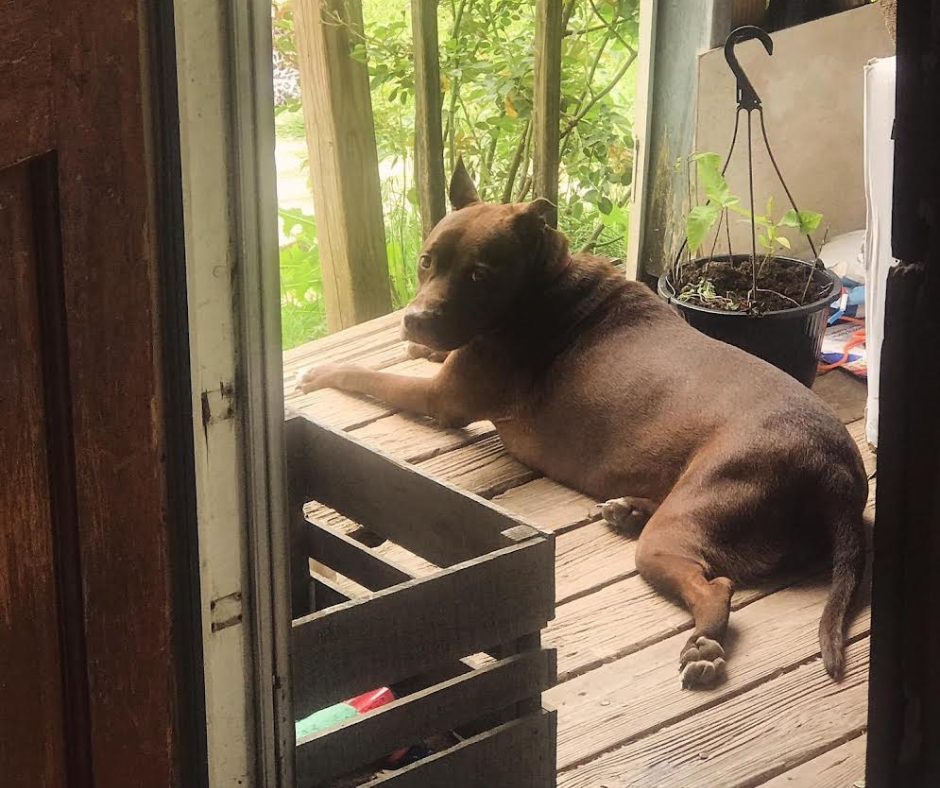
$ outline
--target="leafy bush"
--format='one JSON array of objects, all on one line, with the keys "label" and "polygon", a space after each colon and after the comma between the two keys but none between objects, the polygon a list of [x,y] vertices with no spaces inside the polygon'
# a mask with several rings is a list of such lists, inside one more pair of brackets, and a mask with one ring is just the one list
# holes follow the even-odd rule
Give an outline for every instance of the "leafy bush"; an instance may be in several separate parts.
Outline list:
[{"label": "leafy bush", "polygon": [[[591,247],[615,256],[624,252],[633,164],[633,78],[638,36],[638,0],[565,0],[564,11],[566,21],[562,57],[559,226],[569,237],[573,248]],[[445,170],[449,177],[458,155],[462,155],[486,201],[518,201],[532,198],[532,147],[531,132],[534,54],[534,3],[515,0],[442,0],[439,9],[440,52]],[[369,65],[376,138],[382,181],[390,280],[395,306],[408,302],[415,288],[414,262],[421,244],[420,223],[413,184],[414,104],[414,59],[408,1],[364,0],[365,34],[358,37],[352,54]],[[310,238],[302,231],[282,251],[282,268],[289,265],[292,296],[285,302],[285,342],[304,341],[322,332],[322,296],[307,300],[295,296],[301,285],[314,290],[320,279],[314,234]],[[279,73],[297,66],[291,0],[274,0],[273,19]],[[286,97],[279,107],[278,134],[297,139],[298,100]]]},{"label": "leafy bush", "polygon": [[279,209],[279,215],[283,223],[283,233],[292,240],[280,249],[280,282],[282,329],[282,343],[285,349],[322,336],[326,334],[326,314],[323,296],[322,276],[317,243],[316,224],[313,216],[298,209]]}]

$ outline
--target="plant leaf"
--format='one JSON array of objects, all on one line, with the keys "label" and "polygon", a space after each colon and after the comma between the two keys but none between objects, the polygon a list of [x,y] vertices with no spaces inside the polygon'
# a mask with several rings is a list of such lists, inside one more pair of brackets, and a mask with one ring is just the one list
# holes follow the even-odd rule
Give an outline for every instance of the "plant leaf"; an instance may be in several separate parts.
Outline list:
[{"label": "plant leaf", "polygon": [[791,244],[788,238],[781,235],[776,238],[776,241],[782,246],[787,249],[791,249]]},{"label": "plant leaf", "polygon": [[799,220],[800,232],[805,235],[809,234],[818,228],[824,215],[811,211],[799,211]]},{"label": "plant leaf", "polygon": [[779,225],[798,228],[802,235],[807,235],[817,229],[823,217],[821,213],[810,211],[801,211],[797,212],[793,209],[789,209],[780,220]]},{"label": "plant leaf", "polygon": [[690,252],[695,252],[717,220],[721,209],[716,205],[694,206],[689,213],[687,220],[686,238]]},{"label": "plant leaf", "polygon": [[698,171],[698,176],[709,199],[721,207],[725,207],[738,201],[731,193],[728,185],[720,170],[720,157],[713,153],[696,154],[694,159],[697,163]]},{"label": "plant leaf", "polygon": [[701,152],[692,154],[689,158],[690,161],[695,162],[703,162],[708,167],[714,169],[720,169],[720,158],[719,154],[712,152]]}]

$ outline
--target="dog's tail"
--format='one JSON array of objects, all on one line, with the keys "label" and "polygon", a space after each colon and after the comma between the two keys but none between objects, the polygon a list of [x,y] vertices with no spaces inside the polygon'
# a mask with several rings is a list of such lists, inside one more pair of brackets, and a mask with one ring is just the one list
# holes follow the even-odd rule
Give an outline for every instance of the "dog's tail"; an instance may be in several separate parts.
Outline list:
[{"label": "dog's tail", "polygon": [[844,675],[845,660],[844,650],[846,617],[863,575],[865,566],[865,541],[862,517],[842,511],[836,514],[830,525],[832,541],[832,582],[829,595],[820,620],[819,637],[824,666],[830,676],[838,681]]}]

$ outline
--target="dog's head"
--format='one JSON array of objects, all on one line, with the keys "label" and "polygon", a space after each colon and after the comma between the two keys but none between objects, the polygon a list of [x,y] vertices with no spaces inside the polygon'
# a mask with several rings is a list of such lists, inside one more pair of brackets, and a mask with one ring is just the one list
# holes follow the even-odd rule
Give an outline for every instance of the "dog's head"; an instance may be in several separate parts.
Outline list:
[{"label": "dog's head", "polygon": [[524,288],[534,285],[539,273],[552,275],[551,266],[559,267],[567,258],[566,249],[558,249],[560,235],[549,226],[548,220],[556,208],[543,197],[527,203],[491,204],[482,202],[461,158],[457,164],[448,190],[453,210],[437,224],[424,243],[418,261],[419,286],[416,295],[405,311],[402,326],[403,338],[437,350],[453,350],[502,322]]}]

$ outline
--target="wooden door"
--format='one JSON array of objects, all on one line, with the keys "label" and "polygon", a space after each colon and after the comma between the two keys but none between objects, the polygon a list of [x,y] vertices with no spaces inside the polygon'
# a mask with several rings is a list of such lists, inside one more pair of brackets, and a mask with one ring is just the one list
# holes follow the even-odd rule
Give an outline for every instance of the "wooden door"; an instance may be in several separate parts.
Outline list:
[{"label": "wooden door", "polygon": [[158,301],[146,73],[142,43],[148,40],[138,11],[147,5],[130,0],[0,0],[0,782],[6,788],[174,786],[174,650],[172,646],[167,510],[162,452],[163,420],[155,306]]}]

